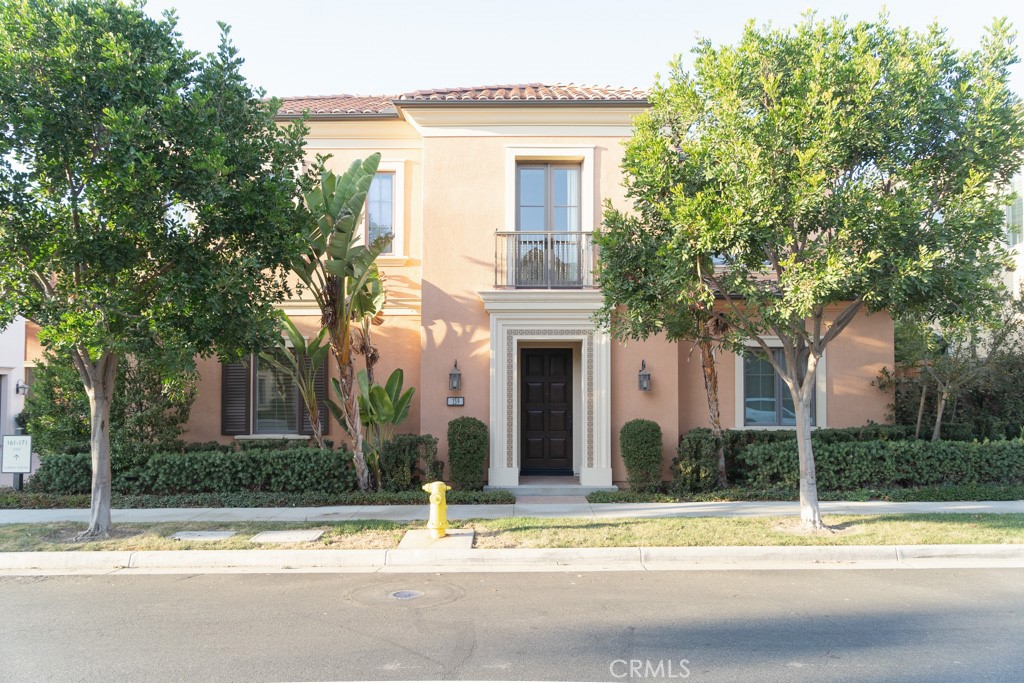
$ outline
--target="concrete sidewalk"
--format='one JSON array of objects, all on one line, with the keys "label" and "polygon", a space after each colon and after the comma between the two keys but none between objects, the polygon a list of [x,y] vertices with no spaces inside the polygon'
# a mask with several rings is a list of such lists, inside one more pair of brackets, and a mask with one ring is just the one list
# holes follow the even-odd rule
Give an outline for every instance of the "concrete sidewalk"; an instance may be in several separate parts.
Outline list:
[{"label": "concrete sidewalk", "polygon": [[[795,502],[709,502],[705,503],[588,504],[556,504],[454,505],[448,506],[448,517],[452,520],[545,517],[596,519],[638,519],[643,518],[799,516],[799,505]],[[311,507],[301,508],[162,508],[113,510],[114,523],[129,522],[330,522],[356,520],[426,521],[429,509],[425,505]],[[964,501],[960,502],[821,502],[822,515],[957,513],[1024,513],[1024,501]],[[63,522],[88,522],[88,509],[50,509],[46,510],[0,510],[0,524]]]}]

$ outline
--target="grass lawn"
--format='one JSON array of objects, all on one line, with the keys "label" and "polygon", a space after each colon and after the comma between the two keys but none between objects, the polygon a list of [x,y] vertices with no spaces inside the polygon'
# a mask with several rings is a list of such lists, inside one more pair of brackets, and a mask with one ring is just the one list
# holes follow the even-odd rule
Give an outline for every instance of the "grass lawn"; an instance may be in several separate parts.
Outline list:
[{"label": "grass lawn", "polygon": [[1024,514],[928,514],[924,515],[827,515],[825,521],[833,531],[812,533],[800,530],[798,518],[789,517],[725,519],[721,518],[695,518],[608,520],[523,518],[479,521],[468,525],[477,531],[475,548],[630,547],[639,546],[740,546],[950,544],[1024,543]]},{"label": "grass lawn", "polygon": [[[735,546],[854,545],[1024,543],[1024,514],[933,514],[925,515],[890,515],[826,516],[831,531],[812,533],[802,531],[795,517],[727,519],[723,518],[694,518],[614,520],[532,518],[466,521],[453,525],[476,530],[476,548],[536,548],[670,546]],[[396,547],[407,529],[424,527],[422,523],[398,523],[382,521],[352,521],[337,523],[195,523],[173,522],[146,524],[126,523],[115,526],[115,537],[104,541],[84,543],[74,541],[74,536],[85,528],[84,524],[67,523],[0,525],[0,551],[251,549],[263,548],[300,549],[367,549]],[[253,544],[248,539],[259,531],[308,528],[322,529],[326,532],[317,542],[288,544]],[[228,540],[211,542],[177,541],[170,537],[176,532],[191,530],[232,530],[238,533]]]},{"label": "grass lawn", "polygon": [[[327,524],[320,523],[216,522],[202,523],[190,522],[134,523],[115,524],[113,538],[85,543],[74,541],[74,536],[87,528],[85,523],[63,523],[0,525],[0,551],[54,551],[87,550],[130,551],[155,550],[325,549],[367,549],[396,547],[409,525],[384,521],[352,521]],[[262,530],[324,529],[325,533],[318,541],[307,543],[251,543],[249,539]],[[237,532],[235,536],[222,541],[179,541],[171,538],[177,531],[228,530]]]}]

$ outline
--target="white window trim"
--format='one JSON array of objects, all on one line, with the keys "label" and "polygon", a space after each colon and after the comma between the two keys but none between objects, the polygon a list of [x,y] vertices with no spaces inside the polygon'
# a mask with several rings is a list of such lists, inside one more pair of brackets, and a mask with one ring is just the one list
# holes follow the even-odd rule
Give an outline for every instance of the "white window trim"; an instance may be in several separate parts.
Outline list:
[{"label": "white window trim", "polygon": [[[378,165],[377,173],[393,173],[393,230],[392,253],[380,255],[376,261],[379,266],[400,266],[408,262],[405,240],[405,208],[404,204],[405,188],[405,160],[384,159]],[[365,214],[362,221],[364,238],[367,222]]]},{"label": "white window trim", "polygon": [[595,169],[594,165],[595,149],[594,145],[584,146],[519,145],[505,147],[505,224],[502,230],[511,231],[516,230],[516,219],[517,201],[516,192],[517,166],[518,162],[580,162],[580,230],[584,232],[594,232],[596,210],[594,189],[595,179]]},{"label": "white window trim", "polygon": [[[790,430],[795,429],[795,425],[744,425],[745,409],[744,356],[740,354],[735,354],[735,409],[734,428],[738,430]],[[827,427],[827,406],[826,402],[827,388],[827,359],[828,353],[826,349],[819,361],[816,371],[815,382],[815,425],[811,426],[812,430]],[[783,344],[779,338],[771,336],[760,337],[771,348],[782,348]],[[761,349],[756,342],[748,341],[746,347],[753,349]]]}]

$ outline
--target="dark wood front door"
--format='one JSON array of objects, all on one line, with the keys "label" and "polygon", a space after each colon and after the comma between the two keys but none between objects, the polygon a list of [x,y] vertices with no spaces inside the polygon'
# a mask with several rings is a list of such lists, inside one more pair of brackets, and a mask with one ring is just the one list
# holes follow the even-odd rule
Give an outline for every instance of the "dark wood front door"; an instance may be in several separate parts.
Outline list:
[{"label": "dark wood front door", "polygon": [[573,474],[572,433],[572,353],[570,349],[521,349],[520,431],[521,473],[528,474],[569,475]]}]

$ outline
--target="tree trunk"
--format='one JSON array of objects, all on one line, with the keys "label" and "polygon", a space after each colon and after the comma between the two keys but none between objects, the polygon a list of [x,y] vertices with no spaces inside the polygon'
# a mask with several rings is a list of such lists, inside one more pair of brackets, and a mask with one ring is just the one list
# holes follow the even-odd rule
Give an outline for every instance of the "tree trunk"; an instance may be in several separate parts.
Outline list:
[{"label": "tree trunk", "polygon": [[805,527],[817,530],[824,528],[819,507],[810,425],[811,392],[814,388],[814,379],[812,374],[809,381],[811,387],[800,392],[795,398],[797,436],[800,482],[800,500],[801,520]]},{"label": "tree trunk", "polygon": [[711,427],[716,446],[717,464],[717,488],[727,488],[728,484],[724,444],[720,415],[717,368],[712,345],[709,340],[703,339],[699,343],[701,354],[703,373]]},{"label": "tree trunk", "polygon": [[111,472],[109,420],[117,369],[118,360],[117,355],[107,352],[90,369],[91,386],[86,387],[90,403],[91,435],[90,443],[92,471],[90,521],[88,529],[78,537],[82,539],[98,539],[107,538],[112,527],[111,514]]},{"label": "tree trunk", "polygon": [[936,418],[931,441],[935,442],[941,440],[941,426],[945,405],[948,398],[948,390],[941,386],[938,391],[938,395],[936,411]]},{"label": "tree trunk", "polygon": [[920,438],[920,434],[925,406],[927,390],[927,385],[923,380],[922,382],[921,395],[915,430],[915,440]]}]

